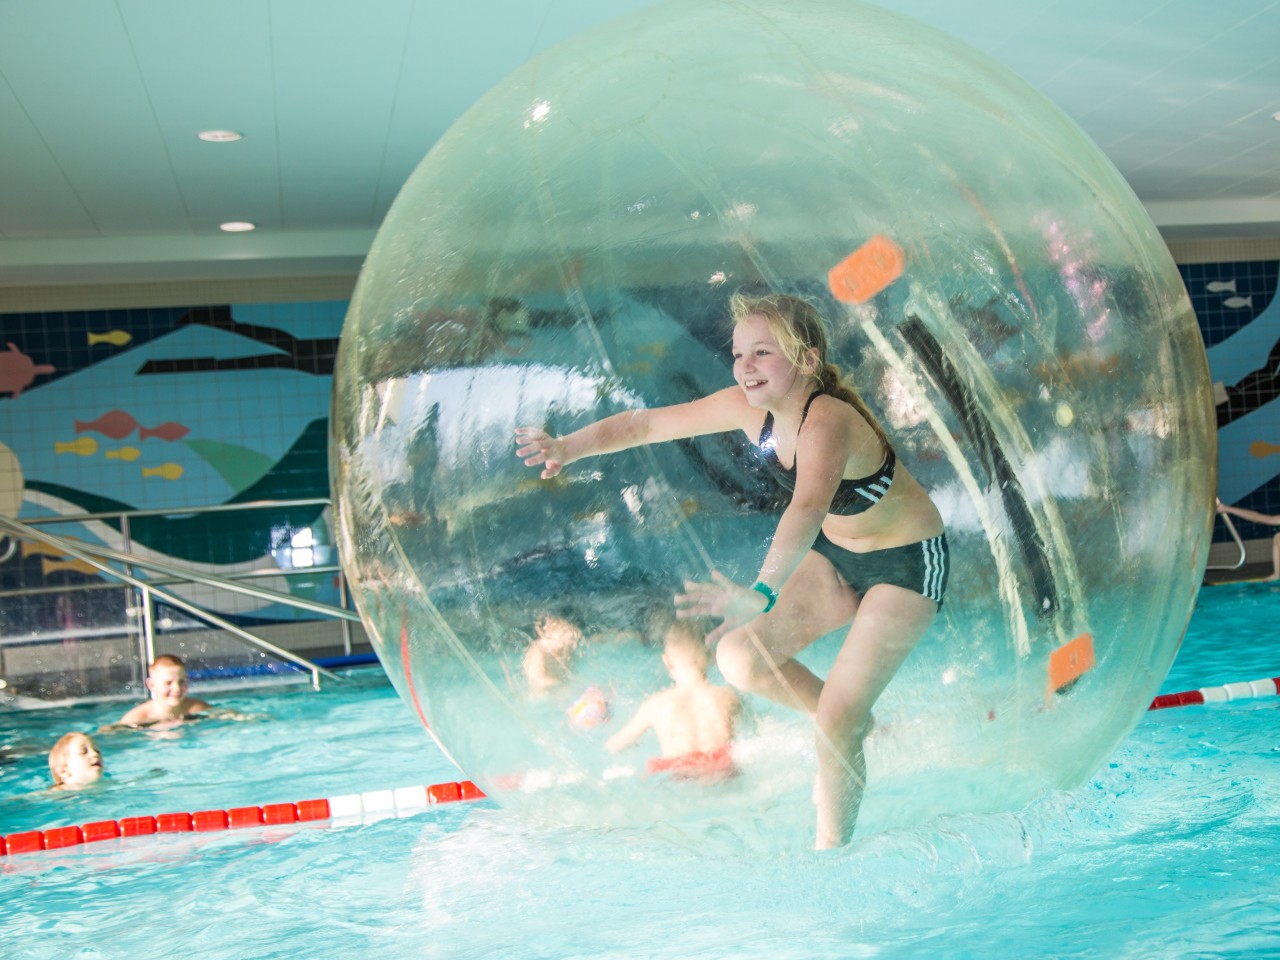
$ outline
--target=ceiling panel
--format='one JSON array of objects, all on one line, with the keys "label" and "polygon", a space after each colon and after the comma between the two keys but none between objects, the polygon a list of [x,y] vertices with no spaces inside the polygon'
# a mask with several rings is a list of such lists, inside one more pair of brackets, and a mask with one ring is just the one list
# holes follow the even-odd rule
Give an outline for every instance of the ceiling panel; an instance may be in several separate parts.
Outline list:
[{"label": "ceiling panel", "polygon": [[[68,283],[129,263],[143,276],[157,251],[174,253],[153,266],[168,277],[185,268],[197,276],[212,263],[294,263],[299,274],[336,259],[359,260],[366,241],[410,172],[454,120],[525,59],[580,30],[649,4],[640,0],[229,0],[0,0],[0,286],[56,275]],[[1280,0],[983,0],[885,0],[883,5],[951,33],[1001,61],[1045,93],[1106,150],[1144,202],[1182,236],[1279,235],[1280,161],[1280,23]],[[207,144],[194,139],[199,128],[230,127],[246,135],[238,144]],[[232,240],[216,230],[227,219],[248,219],[260,225],[257,234]]]},{"label": "ceiling panel", "polygon": [[6,10],[5,29],[0,32],[0,69],[89,215],[95,233],[102,235],[140,233],[186,224],[186,215],[169,159],[155,121],[148,94],[115,5],[49,0],[40,4],[8,5],[39,9],[40,18],[17,16],[11,25]]},{"label": "ceiling panel", "polygon": [[376,227],[375,197],[401,74],[401,63],[413,53],[406,48],[413,0],[384,0],[372,8],[341,3],[325,17],[310,16],[312,0],[276,0],[272,5],[272,45],[284,223],[287,229],[328,229],[347,224]]},{"label": "ceiling panel", "polygon": [[54,157],[6,82],[0,82],[0,182],[7,186],[0,190],[0,238],[64,237],[83,236],[96,232],[93,222]]},{"label": "ceiling panel", "polygon": [[[235,219],[250,220],[265,228],[278,228],[281,222],[278,155],[268,6],[254,0],[222,0],[217,4],[198,2],[153,3],[148,0],[118,0],[123,19],[184,204],[191,232],[217,235],[219,223]],[[245,135],[242,141],[232,143],[207,143],[196,138],[200,130],[230,128]]]}]

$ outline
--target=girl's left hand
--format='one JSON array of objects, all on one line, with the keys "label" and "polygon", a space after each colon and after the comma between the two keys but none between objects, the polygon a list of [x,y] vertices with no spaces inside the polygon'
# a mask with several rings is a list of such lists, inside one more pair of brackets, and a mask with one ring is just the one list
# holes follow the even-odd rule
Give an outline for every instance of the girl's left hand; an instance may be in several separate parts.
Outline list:
[{"label": "girl's left hand", "polygon": [[761,593],[753,589],[743,587],[716,571],[712,571],[712,582],[685,581],[685,592],[674,597],[678,619],[684,619],[701,616],[709,616],[722,619],[721,624],[707,634],[706,641],[708,646],[714,645],[724,634],[753,620],[761,614],[767,601]]},{"label": "girl's left hand", "polygon": [[564,465],[564,454],[562,438],[552,437],[543,430],[532,427],[517,427],[515,431],[516,443],[520,445],[516,451],[517,456],[523,459],[526,466],[542,466],[541,479],[551,479],[560,473]]}]

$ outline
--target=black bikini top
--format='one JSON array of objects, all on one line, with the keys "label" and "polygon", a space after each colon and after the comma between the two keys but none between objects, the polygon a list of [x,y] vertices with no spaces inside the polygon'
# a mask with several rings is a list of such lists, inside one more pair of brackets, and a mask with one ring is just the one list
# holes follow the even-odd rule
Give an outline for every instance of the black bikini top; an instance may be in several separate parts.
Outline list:
[{"label": "black bikini top", "polygon": [[[881,467],[866,477],[851,479],[842,479],[833,498],[829,512],[838,515],[847,516],[861,513],[878,503],[888,491],[892,483],[896,465],[896,457],[892,448],[886,445],[886,455]],[[795,464],[790,468],[784,467],[778,457],[773,436],[773,414],[767,411],[758,442],[763,457],[773,474],[788,491],[794,492],[796,477]],[[807,400],[801,419],[801,428],[815,398],[821,395],[822,391],[815,391]]]}]

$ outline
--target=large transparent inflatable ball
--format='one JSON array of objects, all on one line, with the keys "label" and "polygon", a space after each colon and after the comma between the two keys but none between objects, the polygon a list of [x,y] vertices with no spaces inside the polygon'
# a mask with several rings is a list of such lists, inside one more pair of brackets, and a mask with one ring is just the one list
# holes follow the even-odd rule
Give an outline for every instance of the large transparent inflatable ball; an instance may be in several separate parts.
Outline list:
[{"label": "large transparent inflatable ball", "polygon": [[[814,731],[809,717],[746,694],[724,777],[691,776],[660,761],[652,732],[618,753],[605,747],[648,696],[670,685],[661,645],[681,583],[718,571],[746,586],[754,581],[784,501],[748,436],[723,433],[578,461],[549,481],[516,458],[513,431],[527,425],[562,435],[607,415],[690,400],[732,384],[728,299],[736,291],[774,290],[809,298],[826,317],[834,354],[944,517],[951,553],[950,585],[941,613],[876,703],[858,835],[950,814],[1017,809],[1047,791],[1081,786],[1138,722],[1174,658],[1200,583],[1210,534],[1216,461],[1210,381],[1198,329],[1177,270],[1145,211],[1106,157],[1056,108],[1009,72],[955,40],[895,14],[846,0],[677,0],[593,29],[542,54],[491,90],[442,137],[403,187],[374,242],[349,308],[335,381],[331,452],[344,567],[369,634],[395,687],[450,756],[496,803],[549,822],[653,829],[762,850],[813,844]],[[843,639],[839,631],[806,648],[799,660],[824,677]]]}]

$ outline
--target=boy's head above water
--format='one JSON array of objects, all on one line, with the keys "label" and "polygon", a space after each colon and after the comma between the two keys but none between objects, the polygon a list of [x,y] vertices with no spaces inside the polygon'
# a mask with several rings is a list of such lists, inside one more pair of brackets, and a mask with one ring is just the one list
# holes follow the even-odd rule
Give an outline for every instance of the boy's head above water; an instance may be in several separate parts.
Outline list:
[{"label": "boy's head above water", "polygon": [[676,678],[678,674],[692,674],[700,677],[705,676],[709,662],[709,655],[705,640],[705,626],[694,620],[677,620],[669,626],[664,636],[663,647],[663,662],[672,677]]},{"label": "boy's head above water", "polygon": [[86,734],[75,732],[62,736],[50,751],[48,760],[55,788],[73,789],[85,786],[98,780],[104,770],[100,751],[92,738]]},{"label": "boy's head above water", "polygon": [[150,695],[148,700],[133,707],[116,724],[135,727],[163,722],[178,722],[189,718],[196,714],[208,714],[211,706],[205,701],[188,696],[188,675],[183,661],[177,656],[166,654],[157,657],[149,666],[149,674],[145,682]]},{"label": "boy's head above water", "polygon": [[145,682],[153,700],[175,705],[179,704],[185,699],[189,686],[187,672],[183,661],[178,656],[165,654],[159,656],[150,664],[148,677]]}]

